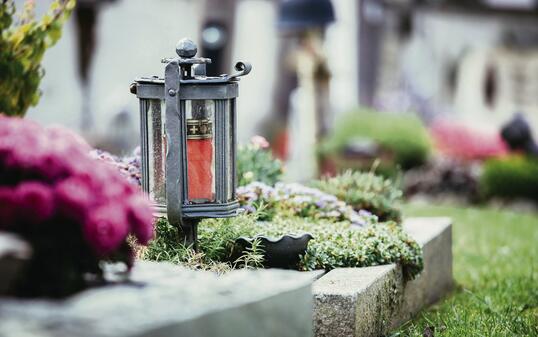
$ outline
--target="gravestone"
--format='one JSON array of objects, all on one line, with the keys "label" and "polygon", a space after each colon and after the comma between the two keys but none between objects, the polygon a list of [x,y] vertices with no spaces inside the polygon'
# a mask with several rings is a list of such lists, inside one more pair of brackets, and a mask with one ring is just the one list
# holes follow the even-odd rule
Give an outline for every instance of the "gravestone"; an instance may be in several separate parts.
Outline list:
[{"label": "gravestone", "polygon": [[307,337],[312,335],[312,304],[311,285],[315,274],[280,270],[238,270],[219,276],[210,272],[188,270],[166,263],[138,262],[133,271],[130,284],[110,286],[86,291],[62,301],[0,299],[0,337],[30,336],[41,337],[114,337],[171,337],[178,336],[201,337],[217,336],[250,337],[254,336]]}]

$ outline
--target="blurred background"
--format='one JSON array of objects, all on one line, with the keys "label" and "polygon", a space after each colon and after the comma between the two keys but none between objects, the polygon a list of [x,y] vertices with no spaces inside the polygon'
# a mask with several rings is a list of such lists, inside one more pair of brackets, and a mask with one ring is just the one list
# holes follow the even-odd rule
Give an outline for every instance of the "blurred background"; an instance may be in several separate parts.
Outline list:
[{"label": "blurred background", "polygon": [[[78,130],[94,145],[118,154],[129,153],[138,143],[138,101],[127,89],[136,77],[164,74],[160,58],[173,56],[175,43],[179,38],[190,37],[199,44],[199,55],[212,58],[215,64],[208,69],[211,76],[231,72],[236,60],[250,61],[255,69],[242,83],[238,103],[240,143],[258,134],[268,138],[276,155],[288,161],[287,173],[289,180],[303,180],[325,173],[334,173],[346,168],[376,169],[389,175],[416,169],[405,177],[410,191],[424,190],[425,168],[440,181],[455,176],[457,188],[465,188],[485,160],[513,152],[536,157],[538,151],[533,138],[538,129],[538,1],[534,0],[243,0],[79,0],[74,14],[70,19],[58,44],[47,53],[44,60],[46,75],[41,86],[43,94],[39,105],[31,109],[28,116],[46,124],[59,123]],[[38,1],[38,10],[47,8],[49,1]]]}]

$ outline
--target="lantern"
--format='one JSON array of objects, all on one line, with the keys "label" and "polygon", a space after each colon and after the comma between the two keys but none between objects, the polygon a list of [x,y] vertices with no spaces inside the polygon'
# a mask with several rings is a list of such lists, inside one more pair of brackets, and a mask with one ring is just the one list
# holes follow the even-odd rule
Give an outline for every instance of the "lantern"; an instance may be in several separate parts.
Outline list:
[{"label": "lantern", "polygon": [[204,218],[218,218],[236,216],[239,205],[236,197],[236,104],[239,77],[248,74],[251,69],[251,64],[238,62],[235,67],[238,73],[214,77],[206,76],[205,66],[212,61],[206,58],[196,57],[197,47],[191,40],[185,39],[178,42],[176,50],[178,58],[162,59],[165,64],[165,77],[138,78],[131,87],[131,92],[136,94],[140,102],[142,177],[142,187],[154,203],[157,215],[166,216],[171,224],[181,228],[186,245],[196,245],[197,223]]}]

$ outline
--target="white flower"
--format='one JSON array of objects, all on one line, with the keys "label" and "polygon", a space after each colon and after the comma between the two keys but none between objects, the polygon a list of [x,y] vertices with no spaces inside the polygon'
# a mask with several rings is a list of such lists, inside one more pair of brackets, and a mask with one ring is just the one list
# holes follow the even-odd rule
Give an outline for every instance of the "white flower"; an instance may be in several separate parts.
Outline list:
[{"label": "white flower", "polygon": [[254,177],[254,173],[252,171],[248,171],[243,174],[243,178],[248,181],[251,181]]},{"label": "white flower", "polygon": [[264,137],[257,135],[255,136],[253,136],[250,141],[252,145],[253,145],[257,148],[265,149],[269,147],[270,144],[269,143]]}]

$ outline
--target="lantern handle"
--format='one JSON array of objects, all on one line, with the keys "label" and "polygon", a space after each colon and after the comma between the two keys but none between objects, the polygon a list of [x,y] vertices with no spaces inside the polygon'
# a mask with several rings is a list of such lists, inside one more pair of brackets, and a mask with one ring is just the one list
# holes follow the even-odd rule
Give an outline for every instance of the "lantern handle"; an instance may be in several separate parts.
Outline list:
[{"label": "lantern handle", "polygon": [[244,76],[250,73],[252,69],[252,65],[248,62],[242,62],[240,61],[236,63],[234,68],[237,72],[235,74],[227,75],[223,75],[229,80],[234,80],[240,77]]}]

